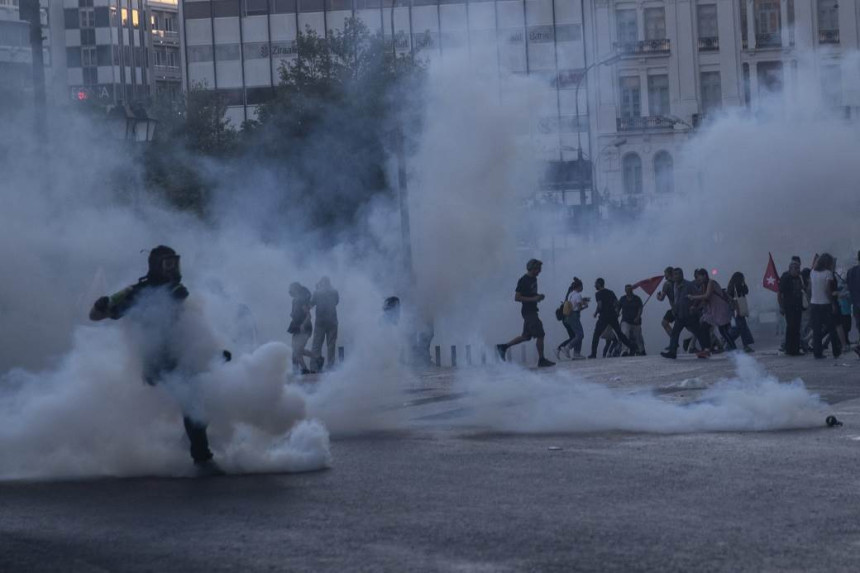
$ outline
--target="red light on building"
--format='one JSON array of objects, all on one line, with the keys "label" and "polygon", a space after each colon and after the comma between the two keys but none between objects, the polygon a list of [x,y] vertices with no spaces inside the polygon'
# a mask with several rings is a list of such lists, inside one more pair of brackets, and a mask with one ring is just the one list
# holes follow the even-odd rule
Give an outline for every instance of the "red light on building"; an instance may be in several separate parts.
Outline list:
[{"label": "red light on building", "polygon": [[718,274],[718,270],[716,269],[712,269],[712,272],[711,270],[712,275],[716,276]]},{"label": "red light on building", "polygon": [[77,92],[77,96],[76,96],[78,101],[84,101],[88,99],[89,95],[87,91],[85,90],[80,90]]}]

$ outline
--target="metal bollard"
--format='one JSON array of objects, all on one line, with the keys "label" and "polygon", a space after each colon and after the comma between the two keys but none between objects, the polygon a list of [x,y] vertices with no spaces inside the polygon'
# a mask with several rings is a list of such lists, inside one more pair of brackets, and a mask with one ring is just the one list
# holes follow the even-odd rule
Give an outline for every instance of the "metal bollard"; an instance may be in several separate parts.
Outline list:
[{"label": "metal bollard", "polygon": [[436,345],[435,348],[435,360],[437,368],[442,366],[441,361],[441,351],[440,346]]},{"label": "metal bollard", "polygon": [[471,366],[472,364],[472,360],[471,345],[467,345],[465,346],[466,354],[466,362],[467,366]]},{"label": "metal bollard", "polygon": [[451,366],[456,368],[457,364],[457,359],[456,346],[452,344],[451,349]]},{"label": "metal bollard", "polygon": [[338,357],[340,362],[343,362],[344,360],[345,353],[344,348],[343,346],[339,346],[338,349]]}]

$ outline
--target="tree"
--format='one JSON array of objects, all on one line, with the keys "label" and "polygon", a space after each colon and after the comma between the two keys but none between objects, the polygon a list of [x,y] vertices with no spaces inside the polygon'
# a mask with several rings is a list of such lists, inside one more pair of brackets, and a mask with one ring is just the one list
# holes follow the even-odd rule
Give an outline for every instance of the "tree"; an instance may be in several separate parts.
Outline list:
[{"label": "tree", "polygon": [[335,30],[323,38],[309,28],[297,35],[297,58],[280,68],[280,82],[274,98],[259,108],[257,121],[248,132],[257,156],[272,160],[284,171],[285,193],[289,206],[302,205],[303,209],[293,209],[294,223],[315,229],[342,230],[350,227],[359,211],[373,198],[391,192],[386,166],[398,131],[406,116],[413,123],[420,107],[412,96],[423,78],[423,66],[408,56],[397,57],[382,34],[372,35],[361,19],[349,18],[341,30]]}]

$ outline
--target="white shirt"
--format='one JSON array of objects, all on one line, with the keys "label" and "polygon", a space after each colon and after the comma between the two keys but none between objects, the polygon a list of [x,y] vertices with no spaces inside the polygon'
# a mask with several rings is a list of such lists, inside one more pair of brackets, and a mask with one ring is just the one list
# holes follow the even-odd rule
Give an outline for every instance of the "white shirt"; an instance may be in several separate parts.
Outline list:
[{"label": "white shirt", "polygon": [[810,304],[830,304],[830,299],[828,296],[828,291],[830,288],[830,283],[833,279],[833,275],[831,271],[828,270],[824,271],[812,271],[810,275],[811,295]]},{"label": "white shirt", "polygon": [[580,291],[573,291],[568,295],[567,299],[572,305],[574,311],[580,311],[584,305],[583,302],[583,298]]}]

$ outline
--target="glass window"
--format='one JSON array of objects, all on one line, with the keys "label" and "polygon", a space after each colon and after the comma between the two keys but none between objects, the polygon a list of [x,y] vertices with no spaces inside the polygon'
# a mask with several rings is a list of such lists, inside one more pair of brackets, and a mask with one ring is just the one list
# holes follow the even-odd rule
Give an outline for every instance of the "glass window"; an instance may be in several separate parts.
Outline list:
[{"label": "glass window", "polygon": [[838,4],[837,0],[818,0],[818,29],[824,31],[834,31],[839,29],[838,12]]},{"label": "glass window", "polygon": [[628,76],[620,78],[621,102],[620,110],[622,118],[636,118],[641,116],[641,104],[640,81],[638,76]]},{"label": "glass window", "polygon": [[661,151],[654,156],[655,185],[656,193],[671,193],[674,189],[673,160],[670,154],[665,151]]},{"label": "glass window", "polygon": [[705,5],[697,5],[698,34],[700,38],[718,38],[718,16],[716,4],[707,4]]},{"label": "glass window", "polygon": [[91,28],[95,28],[95,21],[94,10],[90,8],[91,9],[82,9],[79,11],[80,25],[80,29]]},{"label": "glass window", "polygon": [[617,10],[616,15],[618,42],[623,43],[636,42],[638,39],[637,18],[635,10]]},{"label": "glass window", "polygon": [[721,84],[720,72],[714,71],[712,72],[702,72],[700,77],[701,83],[701,88],[702,110],[705,115],[722,107]]},{"label": "glass window", "polygon": [[268,0],[242,0],[243,16],[265,15],[268,14]]},{"label": "glass window", "polygon": [[630,194],[642,194],[642,165],[641,160],[636,153],[629,153],[623,157],[623,184],[625,193]]},{"label": "glass window", "polygon": [[773,45],[780,45],[781,41],[780,36],[780,7],[779,0],[755,0],[756,38],[756,44],[764,46]]},{"label": "glass window", "polygon": [[764,92],[776,93],[782,91],[783,83],[782,62],[761,62],[757,64],[757,76],[759,87],[759,93],[766,93]]},{"label": "glass window", "polygon": [[670,114],[669,80],[668,75],[650,75],[648,79],[649,115],[654,116],[666,116]]},{"label": "glass window", "polygon": [[665,13],[663,8],[646,8],[644,11],[645,35],[645,41],[666,39]]}]

